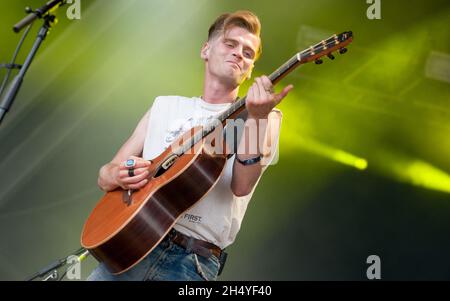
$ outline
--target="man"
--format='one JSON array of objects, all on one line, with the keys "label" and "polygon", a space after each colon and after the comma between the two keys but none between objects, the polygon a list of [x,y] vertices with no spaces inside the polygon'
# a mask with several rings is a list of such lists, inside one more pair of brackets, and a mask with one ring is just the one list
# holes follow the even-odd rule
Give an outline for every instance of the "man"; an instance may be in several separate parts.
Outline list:
[{"label": "man", "polygon": [[[156,248],[138,264],[127,271],[117,275],[110,274],[102,263],[93,271],[87,280],[215,280],[223,267],[225,255],[224,249],[233,242],[238,232],[249,200],[262,173],[273,158],[277,144],[282,112],[273,109],[292,89],[291,84],[278,94],[274,94],[272,84],[266,75],[256,79],[247,94],[246,105],[247,112],[246,129],[238,145],[237,153],[227,161],[224,171],[216,184],[205,197],[178,219],[172,230]],[[255,62],[261,54],[260,23],[258,17],[248,11],[239,11],[219,16],[209,29],[207,42],[202,46],[200,55],[205,64],[205,72],[203,96],[190,98],[175,96],[157,97],[152,106],[139,123],[132,135],[120,149],[111,162],[100,168],[98,184],[103,191],[110,191],[120,187],[124,189],[139,189],[146,185],[150,160],[160,154],[180,135],[194,126],[203,125],[214,116],[228,108],[237,98],[240,84],[249,78]],[[255,153],[249,145],[257,140],[259,135],[251,135],[250,125],[259,133],[263,133],[265,147],[258,147]]]}]

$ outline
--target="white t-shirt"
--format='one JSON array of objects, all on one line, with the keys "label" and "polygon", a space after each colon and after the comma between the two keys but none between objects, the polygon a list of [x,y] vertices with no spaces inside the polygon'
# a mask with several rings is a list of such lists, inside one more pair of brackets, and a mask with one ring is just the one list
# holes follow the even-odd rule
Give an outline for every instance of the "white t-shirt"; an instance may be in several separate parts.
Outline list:
[{"label": "white t-shirt", "polygon": [[[231,182],[234,159],[229,159],[226,163],[223,173],[213,188],[198,202],[191,208],[181,215],[174,226],[175,229],[186,235],[213,243],[223,249],[233,243],[240,228],[246,210],[254,189],[247,195],[239,197],[234,195],[231,189]],[[219,104],[211,104],[198,97],[189,98],[178,96],[159,96],[155,100],[151,108],[142,157],[147,160],[153,159],[160,154],[179,136],[194,126],[203,125],[208,121],[208,117],[216,116],[229,107],[231,103]]]}]

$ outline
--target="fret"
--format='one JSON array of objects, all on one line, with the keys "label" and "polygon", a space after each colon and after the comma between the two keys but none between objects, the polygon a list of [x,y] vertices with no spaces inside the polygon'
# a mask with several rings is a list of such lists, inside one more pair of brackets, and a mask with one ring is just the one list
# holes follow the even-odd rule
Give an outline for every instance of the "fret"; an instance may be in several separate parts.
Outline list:
[{"label": "fret", "polygon": [[279,71],[277,70],[275,71],[271,74],[268,76],[272,83],[273,82],[274,82],[276,78],[278,78],[280,75]]}]

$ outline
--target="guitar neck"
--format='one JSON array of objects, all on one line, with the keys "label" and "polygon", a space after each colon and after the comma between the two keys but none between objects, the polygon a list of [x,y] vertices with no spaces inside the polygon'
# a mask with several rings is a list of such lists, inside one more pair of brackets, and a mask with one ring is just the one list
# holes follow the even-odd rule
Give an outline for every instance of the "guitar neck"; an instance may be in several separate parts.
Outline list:
[{"label": "guitar neck", "polygon": [[[285,63],[268,76],[274,86],[283,78],[301,64],[302,64],[314,61],[318,64],[322,63],[321,57],[327,56],[332,60],[334,59],[333,52],[338,50],[342,54],[348,51],[344,47],[351,43],[353,38],[353,33],[349,30],[338,35],[334,35],[325,40],[323,40],[315,45],[308,48],[303,51],[296,54]],[[232,104],[229,109],[228,109],[217,117],[224,126],[227,119],[235,119],[245,108],[246,95]],[[207,134],[211,132],[207,130]]]},{"label": "guitar neck", "polygon": [[[283,78],[301,64],[315,61],[317,65],[322,63],[321,57],[326,56],[332,60],[334,59],[333,52],[339,50],[339,53],[344,54],[347,50],[345,46],[352,42],[353,34],[350,30],[337,35],[334,35],[327,39],[296,54],[272,73],[268,77],[274,86]],[[199,138],[203,138],[215,130],[218,124],[218,120],[224,127],[228,119],[235,120],[245,108],[246,96],[236,101],[225,111],[217,116],[216,120],[212,124],[205,126],[201,137],[196,137],[192,143],[195,143]]]}]

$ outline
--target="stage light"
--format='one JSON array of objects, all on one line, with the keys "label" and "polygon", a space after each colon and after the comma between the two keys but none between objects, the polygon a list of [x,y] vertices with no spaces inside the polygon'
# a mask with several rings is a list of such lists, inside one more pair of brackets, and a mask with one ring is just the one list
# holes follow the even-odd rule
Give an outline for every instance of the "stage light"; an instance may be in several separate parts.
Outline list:
[{"label": "stage light", "polygon": [[346,151],[326,144],[309,137],[303,136],[297,132],[295,130],[288,122],[284,122],[281,135],[282,143],[292,150],[305,150],[309,152],[348,166],[356,168],[360,170],[365,170],[368,165],[368,161],[365,159],[357,156]]},{"label": "stage light", "polygon": [[397,171],[401,177],[403,179],[407,180],[413,184],[417,186],[425,187],[426,188],[450,193],[450,175],[434,166],[426,162],[418,160],[416,160],[405,164],[404,169],[397,169]]},{"label": "stage light", "polygon": [[406,155],[388,151],[382,151],[378,153],[372,165],[376,170],[399,181],[425,188],[450,193],[450,175],[443,170],[423,160]]}]

